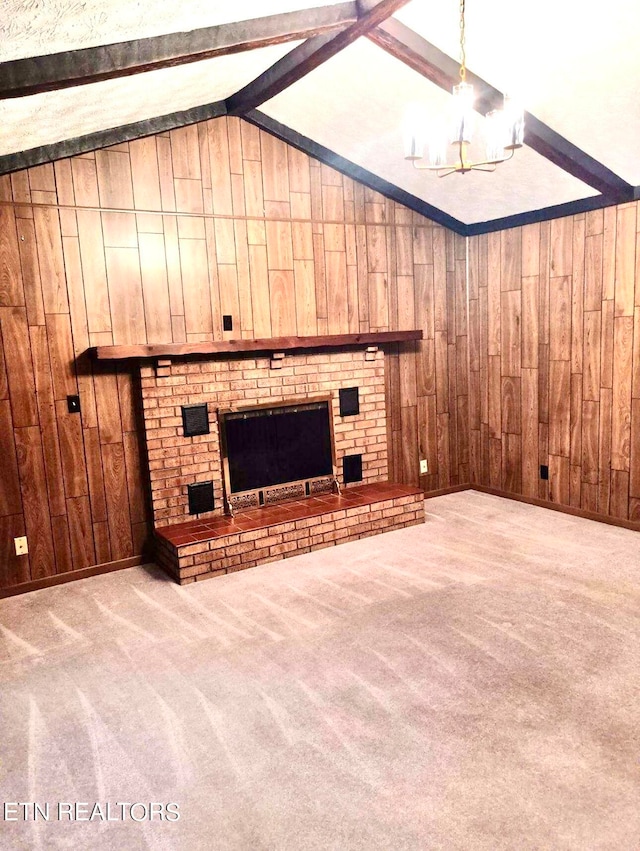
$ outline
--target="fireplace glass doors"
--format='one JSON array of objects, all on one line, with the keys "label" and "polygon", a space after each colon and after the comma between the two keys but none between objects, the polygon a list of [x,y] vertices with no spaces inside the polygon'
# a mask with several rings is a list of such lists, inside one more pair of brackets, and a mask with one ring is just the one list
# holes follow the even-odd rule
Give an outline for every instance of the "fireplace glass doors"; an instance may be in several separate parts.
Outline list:
[{"label": "fireplace glass doors", "polygon": [[218,411],[222,450],[226,505],[228,512],[268,505],[288,499],[333,491],[337,486],[331,396],[301,400],[291,400],[273,405],[236,408]]}]

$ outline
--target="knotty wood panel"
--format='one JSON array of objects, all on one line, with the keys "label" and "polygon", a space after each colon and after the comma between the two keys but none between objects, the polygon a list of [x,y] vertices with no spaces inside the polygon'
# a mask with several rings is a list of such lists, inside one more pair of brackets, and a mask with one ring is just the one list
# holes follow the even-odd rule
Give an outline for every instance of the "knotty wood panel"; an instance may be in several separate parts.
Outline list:
[{"label": "knotty wood panel", "polygon": [[[89,362],[82,354],[91,345],[216,342],[226,339],[423,329],[425,340],[419,344],[389,345],[385,363],[388,392],[390,478],[431,489],[465,483],[470,477],[469,419],[477,413],[469,398],[465,241],[237,118],[222,118],[15,174],[2,183],[0,202],[0,387],[4,463],[0,526],[4,534],[28,533],[31,555],[18,561],[9,553],[0,566],[0,582],[5,585],[139,554],[149,527],[136,399],[138,394],[125,366]],[[519,300],[519,269],[535,277],[535,225],[526,241],[516,231],[492,243],[497,259],[508,257],[504,294]],[[521,403],[518,374],[504,419],[510,430],[519,429]],[[494,338],[500,379],[500,278],[494,293],[498,306]],[[505,345],[514,341],[520,359],[518,324],[508,317],[504,327]],[[68,414],[66,396],[80,394],[81,414]],[[504,459],[510,477],[519,452],[514,443]],[[496,442],[500,467],[501,402],[499,389]],[[523,242],[523,258],[510,258],[508,246]],[[233,332],[222,332],[222,314],[232,315]],[[482,343],[479,337],[472,356],[482,366]],[[419,478],[419,457],[428,460],[428,474]],[[481,395],[481,381],[474,381],[474,393]],[[42,541],[33,551],[33,535]]]},{"label": "knotty wood panel", "polygon": [[[519,236],[511,232],[470,238],[469,271],[475,285],[469,290],[469,338],[475,347],[470,356],[471,445],[478,449],[471,455],[471,480],[616,517],[639,520],[638,492],[640,488],[640,283],[636,249],[640,245],[638,203],[631,203],[521,228]],[[521,423],[513,418],[515,379],[520,381]],[[539,479],[539,464],[549,465],[549,483]],[[521,340],[516,343],[514,329],[521,314]],[[520,480],[513,464],[520,464]]]}]

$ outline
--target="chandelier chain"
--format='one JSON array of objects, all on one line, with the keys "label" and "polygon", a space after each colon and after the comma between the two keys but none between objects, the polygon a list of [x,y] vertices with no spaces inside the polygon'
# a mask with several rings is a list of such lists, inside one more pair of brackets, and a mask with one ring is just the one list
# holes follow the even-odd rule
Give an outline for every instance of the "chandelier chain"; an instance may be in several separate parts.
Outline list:
[{"label": "chandelier chain", "polygon": [[461,63],[459,72],[462,83],[466,82],[466,61],[465,38],[465,0],[460,0],[460,63]]}]

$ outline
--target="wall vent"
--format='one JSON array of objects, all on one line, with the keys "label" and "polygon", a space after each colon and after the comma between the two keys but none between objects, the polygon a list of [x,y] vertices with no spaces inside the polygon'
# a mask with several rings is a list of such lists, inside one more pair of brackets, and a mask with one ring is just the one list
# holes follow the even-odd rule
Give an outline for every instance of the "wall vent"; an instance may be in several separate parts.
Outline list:
[{"label": "wall vent", "polygon": [[210,428],[207,404],[202,404],[190,405],[181,407],[183,424],[183,433],[185,437],[191,437],[210,433]]},{"label": "wall vent", "polygon": [[191,515],[205,513],[214,510],[214,499],[213,482],[209,481],[188,485],[188,494],[189,514]]}]

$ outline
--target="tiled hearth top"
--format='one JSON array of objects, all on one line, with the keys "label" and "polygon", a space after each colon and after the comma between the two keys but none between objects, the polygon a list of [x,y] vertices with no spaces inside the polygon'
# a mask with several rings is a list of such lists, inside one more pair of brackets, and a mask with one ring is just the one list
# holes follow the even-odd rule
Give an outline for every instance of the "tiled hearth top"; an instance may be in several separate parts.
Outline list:
[{"label": "tiled hearth top", "polygon": [[226,517],[216,517],[205,520],[196,520],[156,528],[155,533],[175,547],[179,547],[241,532],[256,530],[283,523],[305,519],[348,508],[373,504],[378,502],[421,494],[421,489],[400,484],[385,482],[379,482],[344,489],[341,495],[330,494],[282,503],[276,506],[257,509],[237,513],[233,518]]}]

